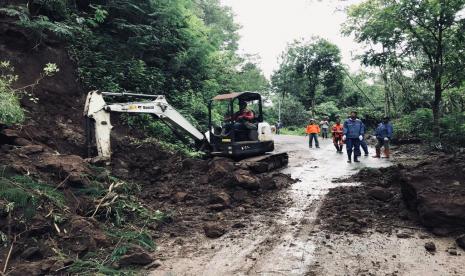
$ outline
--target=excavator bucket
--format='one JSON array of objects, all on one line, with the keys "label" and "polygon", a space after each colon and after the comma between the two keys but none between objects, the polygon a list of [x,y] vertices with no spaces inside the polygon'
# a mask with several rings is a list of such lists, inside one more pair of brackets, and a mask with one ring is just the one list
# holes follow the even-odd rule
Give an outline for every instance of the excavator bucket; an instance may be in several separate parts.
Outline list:
[{"label": "excavator bucket", "polygon": [[281,153],[274,153],[266,154],[259,156],[248,158],[238,161],[237,164],[241,167],[245,169],[249,169],[257,173],[262,173],[272,171],[283,167],[288,164],[288,154],[285,152]]}]

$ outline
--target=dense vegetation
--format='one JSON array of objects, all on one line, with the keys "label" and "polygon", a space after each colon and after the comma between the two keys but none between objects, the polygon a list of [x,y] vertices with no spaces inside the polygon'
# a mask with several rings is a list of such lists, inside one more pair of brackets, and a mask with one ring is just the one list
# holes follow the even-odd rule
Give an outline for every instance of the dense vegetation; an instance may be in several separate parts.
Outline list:
[{"label": "dense vegetation", "polygon": [[[86,90],[95,89],[114,92],[127,91],[151,94],[165,94],[173,105],[198,126],[202,127],[206,126],[208,100],[218,93],[249,90],[260,91],[268,91],[269,84],[256,64],[253,56],[241,56],[237,54],[238,26],[234,21],[230,9],[220,5],[219,0],[182,0],[160,1],[147,0],[83,1],[53,0],[29,1],[28,9],[25,5],[5,5],[0,9],[0,13],[17,18],[17,24],[33,31],[38,45],[49,39],[58,39],[66,43],[71,57],[75,60],[81,80]],[[144,124],[152,134],[164,135],[167,140],[172,136],[160,123],[144,121]],[[130,123],[138,123],[142,120],[132,118]]]},{"label": "dense vegetation", "polygon": [[[343,27],[343,34],[353,35],[358,42],[365,46],[366,52],[358,58],[368,68],[367,72],[350,73],[341,60],[341,53],[337,46],[326,40],[317,37],[309,41],[294,41],[282,54],[280,68],[271,76],[271,85],[261,72],[253,56],[238,56],[238,25],[234,22],[231,10],[221,5],[219,0],[124,0],[106,1],[33,0],[29,1],[7,1],[0,10],[2,14],[17,18],[17,24],[34,31],[38,45],[49,39],[59,39],[66,42],[70,55],[76,62],[81,80],[86,89],[165,94],[171,103],[202,129],[206,124],[208,100],[218,93],[249,90],[262,91],[273,104],[266,109],[268,121],[275,124],[278,120],[278,105],[282,108],[281,119],[285,126],[302,127],[310,117],[345,115],[352,109],[357,109],[371,127],[385,114],[395,119],[398,137],[405,138],[419,137],[436,142],[443,141],[464,146],[465,69],[463,0],[406,1],[368,0],[349,8],[347,21]],[[3,74],[0,95],[6,104],[2,107],[2,121],[7,124],[21,121],[24,116],[17,107],[17,96],[7,92],[13,81]],[[158,123],[139,118],[129,118],[129,124],[144,125],[147,131],[173,143],[172,135]],[[214,118],[221,118],[220,112],[214,112]],[[28,8],[16,3],[29,2]]]},{"label": "dense vegetation", "polygon": [[[341,114],[345,115],[349,109],[357,109],[370,126],[384,115],[394,118],[397,138],[419,138],[433,142],[437,146],[465,146],[465,140],[465,53],[464,49],[465,39],[465,0],[404,1],[378,0],[368,0],[348,8],[348,19],[343,28],[344,34],[354,36],[356,41],[364,45],[366,50],[359,58],[362,63],[368,67],[371,73],[349,74],[342,64],[339,49],[327,41],[317,38],[309,42],[297,42],[290,44],[283,54],[281,65],[272,77],[272,85],[284,101],[297,99],[302,105],[297,109],[282,111],[302,115],[300,121],[305,119],[303,111],[310,109],[310,114],[319,116]],[[283,117],[284,125],[294,125],[293,121]]]}]

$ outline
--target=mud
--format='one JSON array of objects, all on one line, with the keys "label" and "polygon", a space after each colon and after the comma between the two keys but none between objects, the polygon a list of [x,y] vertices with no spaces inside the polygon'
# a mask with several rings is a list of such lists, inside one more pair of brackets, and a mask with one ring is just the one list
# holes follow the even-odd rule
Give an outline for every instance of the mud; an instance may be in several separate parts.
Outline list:
[{"label": "mud", "polygon": [[405,167],[401,164],[387,168],[373,169],[365,169],[348,179],[335,181],[350,182],[361,182],[362,185],[351,187],[340,187],[330,190],[324,202],[319,214],[323,221],[325,229],[337,232],[361,233],[368,229],[373,229],[379,232],[390,232],[399,227],[425,227],[437,235],[457,234],[465,231],[465,196],[465,187],[463,183],[465,167],[463,153],[453,156],[438,153],[427,156],[420,161],[411,163]]},{"label": "mud", "polygon": [[[156,243],[162,244],[165,239],[174,240],[179,244],[184,244],[195,236],[214,238],[230,232],[239,234],[242,228],[251,226],[256,215],[271,215],[283,209],[290,200],[280,192],[295,181],[285,174],[279,173],[256,174],[237,165],[232,161],[224,159],[205,160],[186,158],[177,153],[164,150],[155,142],[141,142],[145,137],[141,133],[125,127],[116,128],[112,136],[114,154],[111,167],[103,168],[87,159],[84,137],[84,121],[82,115],[85,93],[77,80],[76,70],[64,47],[48,40],[39,45],[33,44],[31,34],[12,24],[9,18],[0,18],[0,60],[11,60],[19,77],[17,88],[35,82],[47,62],[56,63],[60,70],[54,77],[44,79],[30,91],[39,102],[33,102],[26,96],[20,101],[27,112],[27,120],[22,127],[10,127],[0,126],[0,166],[2,178],[26,175],[64,196],[64,206],[59,210],[49,202],[40,200],[34,217],[25,219],[25,215],[21,209],[6,214],[7,202],[0,199],[0,230],[10,241],[14,240],[7,268],[11,275],[61,274],[65,272],[76,256],[83,257],[88,253],[109,254],[120,242],[108,233],[110,226],[103,210],[97,213],[98,202],[85,191],[93,191],[96,180],[110,187],[112,176],[129,183],[138,200],[149,210],[162,212],[164,219],[145,226],[138,221],[125,221],[127,227],[136,226],[145,228]],[[145,265],[154,260],[154,256],[139,248],[133,248],[122,257],[119,266]],[[2,268],[11,247],[0,247],[0,264]],[[62,256],[72,256],[69,260]]]}]

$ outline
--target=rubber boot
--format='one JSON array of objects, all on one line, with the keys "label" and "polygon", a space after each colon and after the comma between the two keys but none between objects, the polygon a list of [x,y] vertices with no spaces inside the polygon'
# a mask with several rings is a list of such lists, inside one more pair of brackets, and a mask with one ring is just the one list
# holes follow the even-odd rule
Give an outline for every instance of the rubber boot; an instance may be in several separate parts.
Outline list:
[{"label": "rubber boot", "polygon": [[339,151],[339,146],[336,144],[334,144],[334,145],[336,149],[338,153]]},{"label": "rubber boot", "polygon": [[351,155],[348,155],[348,158],[347,163],[352,163]]},{"label": "rubber boot", "polygon": [[354,162],[358,163],[359,162],[360,162],[358,159],[359,156],[355,155],[354,158]]},{"label": "rubber boot", "polygon": [[388,149],[384,149],[384,157],[382,158],[390,158],[390,150]]},{"label": "rubber boot", "polygon": [[371,157],[376,158],[380,158],[381,156],[381,149],[377,148],[376,149],[376,154],[373,156]]}]

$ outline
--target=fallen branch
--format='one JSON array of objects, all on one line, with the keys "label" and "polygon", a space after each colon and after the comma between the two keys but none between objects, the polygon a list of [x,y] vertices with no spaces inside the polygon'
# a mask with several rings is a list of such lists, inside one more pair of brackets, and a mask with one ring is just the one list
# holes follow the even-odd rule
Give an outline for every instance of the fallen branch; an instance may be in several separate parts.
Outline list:
[{"label": "fallen branch", "polygon": [[17,235],[15,235],[11,244],[10,248],[8,252],[8,254],[5,260],[5,264],[3,269],[2,274],[6,274],[5,273],[8,267],[8,265],[11,255],[14,245],[16,241]]}]

